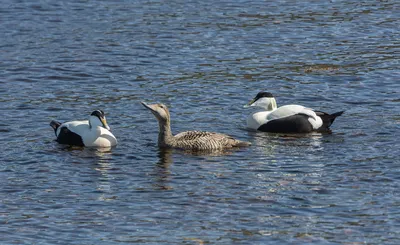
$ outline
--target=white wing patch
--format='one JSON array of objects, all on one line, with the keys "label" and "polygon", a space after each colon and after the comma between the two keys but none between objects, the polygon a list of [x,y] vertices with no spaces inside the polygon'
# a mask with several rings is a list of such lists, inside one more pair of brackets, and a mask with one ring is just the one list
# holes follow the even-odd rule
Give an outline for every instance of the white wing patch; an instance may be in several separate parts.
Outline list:
[{"label": "white wing patch", "polygon": [[321,127],[323,123],[321,118],[318,116],[316,114],[312,109],[304,107],[305,106],[295,105],[286,105],[281,107],[270,113],[267,117],[267,121],[278,119],[291,116],[298,114],[301,114],[306,115],[310,117],[308,120],[312,126],[315,130]]},{"label": "white wing patch", "polygon": [[322,126],[323,124],[323,123],[322,119],[318,116],[316,115],[314,111],[310,111],[316,116],[310,116],[310,118],[308,118],[308,120],[311,124],[312,125],[314,130],[316,130]]},{"label": "white wing patch", "polygon": [[83,136],[84,133],[89,130],[89,125],[88,120],[85,120],[81,121],[72,121],[61,124],[57,131],[57,136],[59,133],[59,129],[60,131],[61,127],[66,127],[71,131],[81,136]]},{"label": "white wing patch", "polygon": [[267,116],[267,120],[269,121],[271,120],[278,119],[302,113],[302,112],[305,108],[305,107],[298,105],[286,105],[278,108],[272,112]]}]

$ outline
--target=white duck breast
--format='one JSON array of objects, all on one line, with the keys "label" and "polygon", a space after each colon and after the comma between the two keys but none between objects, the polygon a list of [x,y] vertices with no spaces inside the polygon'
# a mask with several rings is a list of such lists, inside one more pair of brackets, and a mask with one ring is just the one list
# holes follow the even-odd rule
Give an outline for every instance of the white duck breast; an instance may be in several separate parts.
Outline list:
[{"label": "white duck breast", "polygon": [[250,129],[268,132],[287,133],[306,133],[314,131],[318,131],[327,130],[337,116],[341,115],[343,111],[332,114],[331,115],[323,112],[315,111],[300,105],[287,105],[277,108],[276,100],[271,93],[265,92],[260,92],[246,107],[254,106],[263,108],[265,110],[251,114],[247,119],[247,127]]},{"label": "white duck breast", "polygon": [[93,147],[109,147],[117,145],[117,140],[113,134],[108,130],[110,129],[106,121],[104,113],[100,110],[93,112],[88,120],[80,121],[75,121],[67,122],[62,124],[56,121],[53,121],[49,124],[54,128],[57,139],[56,141],[62,144]]}]

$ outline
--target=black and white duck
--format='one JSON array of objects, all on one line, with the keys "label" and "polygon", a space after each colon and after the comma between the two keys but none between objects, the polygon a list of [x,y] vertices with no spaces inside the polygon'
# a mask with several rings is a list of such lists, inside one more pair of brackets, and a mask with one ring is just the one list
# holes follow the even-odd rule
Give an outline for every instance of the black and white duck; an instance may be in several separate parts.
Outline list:
[{"label": "black and white duck", "polygon": [[345,111],[341,111],[331,114],[313,110],[300,105],[286,105],[278,107],[275,99],[271,92],[260,92],[244,107],[259,107],[265,110],[256,112],[248,116],[247,121],[247,128],[260,131],[279,133],[309,133],[314,131],[318,131],[320,132],[329,130],[329,128],[334,121],[336,117],[340,116]]},{"label": "black and white duck", "polygon": [[50,126],[54,129],[56,137],[57,137],[56,141],[61,144],[73,145],[77,146],[98,147],[111,147],[117,145],[117,140],[115,136],[111,133],[110,128],[107,123],[105,115],[102,110],[97,110],[92,112],[88,120],[77,121],[73,121],[62,123],[55,121],[51,121]]}]

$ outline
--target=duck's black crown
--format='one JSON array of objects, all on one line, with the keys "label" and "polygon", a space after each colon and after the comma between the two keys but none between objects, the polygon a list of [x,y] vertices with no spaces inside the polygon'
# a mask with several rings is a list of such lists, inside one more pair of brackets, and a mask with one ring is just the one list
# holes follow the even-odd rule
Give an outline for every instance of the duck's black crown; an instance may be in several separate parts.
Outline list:
[{"label": "duck's black crown", "polygon": [[263,97],[272,98],[274,97],[272,93],[268,92],[261,91],[263,92],[259,92],[256,97],[256,99],[262,98]]}]

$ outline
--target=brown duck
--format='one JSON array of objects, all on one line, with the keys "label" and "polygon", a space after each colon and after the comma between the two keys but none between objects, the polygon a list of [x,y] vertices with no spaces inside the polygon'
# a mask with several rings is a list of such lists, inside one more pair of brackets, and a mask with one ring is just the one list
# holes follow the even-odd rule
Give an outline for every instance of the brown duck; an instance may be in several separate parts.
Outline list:
[{"label": "brown duck", "polygon": [[155,116],[159,123],[159,127],[158,146],[161,148],[173,148],[186,150],[201,151],[208,151],[228,149],[238,147],[242,147],[249,146],[250,143],[234,139],[233,137],[223,134],[213,132],[191,131],[182,132],[174,136],[171,131],[170,120],[170,114],[168,109],[166,105],[162,104],[153,104],[149,105],[143,102],[141,102],[143,106],[151,111]]}]

